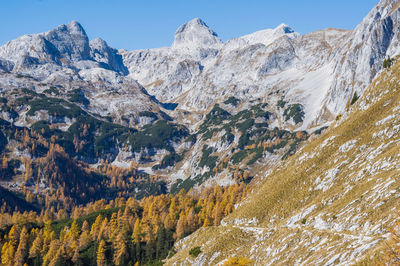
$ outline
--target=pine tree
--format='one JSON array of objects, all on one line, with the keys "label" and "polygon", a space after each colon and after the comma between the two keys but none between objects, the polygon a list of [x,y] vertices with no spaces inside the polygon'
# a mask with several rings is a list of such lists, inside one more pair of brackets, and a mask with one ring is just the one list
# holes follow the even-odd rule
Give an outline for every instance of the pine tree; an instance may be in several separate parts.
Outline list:
[{"label": "pine tree", "polygon": [[196,229],[197,228],[196,215],[193,207],[191,207],[188,213],[187,220],[187,232],[190,233],[194,232]]},{"label": "pine tree", "polygon": [[82,232],[79,238],[79,249],[82,250],[87,247],[87,246],[90,242],[91,241],[90,237],[89,226],[88,222],[85,220],[82,226],[81,232],[82,230]]},{"label": "pine tree", "polygon": [[124,265],[125,259],[127,254],[127,250],[126,241],[124,236],[121,231],[116,237],[116,238],[114,242],[114,257],[113,262],[114,260],[115,265]]},{"label": "pine tree", "polygon": [[254,262],[253,261],[246,258],[240,257],[233,257],[235,258],[229,257],[227,261],[224,262],[223,266],[250,266],[254,264]]},{"label": "pine tree", "polygon": [[41,256],[41,252],[43,244],[43,235],[41,230],[37,235],[32,244],[31,245],[29,252],[29,258],[37,258]]},{"label": "pine tree", "polygon": [[23,228],[20,234],[20,238],[19,243],[16,254],[15,255],[15,265],[22,265],[25,263],[28,253],[28,233],[26,227],[23,227]]},{"label": "pine tree", "polygon": [[162,226],[161,226],[157,233],[156,242],[156,259],[165,257],[164,256],[166,243],[166,231],[164,227]]},{"label": "pine tree", "polygon": [[110,239],[110,235],[116,232],[112,232],[112,229],[110,228],[109,227],[108,219],[106,218],[105,217],[101,224],[97,238],[98,241],[104,237],[107,237],[107,235]]},{"label": "pine tree", "polygon": [[55,233],[49,229],[50,227],[49,223],[46,223],[45,228],[43,235],[43,246],[41,252],[41,256],[44,257],[47,253],[50,247],[51,242],[54,240],[55,240]]},{"label": "pine tree", "polygon": [[3,245],[1,253],[1,264],[4,265],[13,265],[14,259],[15,250],[13,245],[9,242],[7,242]]},{"label": "pine tree", "polygon": [[58,249],[59,251],[60,245],[61,247],[59,240],[54,240],[50,242],[49,249],[47,253],[43,258],[43,265],[47,265],[51,263],[52,261],[53,265],[57,260],[60,255]]},{"label": "pine tree", "polygon": [[166,217],[164,221],[164,226],[165,228],[170,230],[174,228],[175,224],[174,223],[174,217],[173,219],[171,213],[169,213]]},{"label": "pine tree", "polygon": [[77,240],[79,237],[80,232],[79,227],[76,220],[75,219],[71,225],[71,227],[68,232],[69,236],[74,240]]},{"label": "pine tree", "polygon": [[153,256],[155,252],[154,247],[154,238],[152,232],[152,230],[149,230],[148,235],[148,240],[145,247],[145,262],[151,262],[154,258]]},{"label": "pine tree", "polygon": [[218,201],[214,209],[213,216],[214,226],[218,226],[220,223],[222,218],[222,214],[220,206],[220,204]]},{"label": "pine tree", "polygon": [[141,241],[141,233],[142,235],[141,229],[140,220],[138,217],[135,222],[132,236],[133,243],[137,243]]},{"label": "pine tree", "polygon": [[185,216],[182,212],[178,221],[176,229],[176,238],[179,239],[183,237],[185,233]]},{"label": "pine tree", "polygon": [[95,222],[92,224],[90,233],[92,240],[97,240],[97,238],[99,234],[100,227],[103,220],[103,219],[102,215],[98,215],[96,218]]},{"label": "pine tree", "polygon": [[134,252],[135,256],[134,254],[135,259],[137,262],[142,261],[142,254],[141,250],[142,251],[140,242],[138,242],[134,243],[135,246],[134,247],[135,251]]},{"label": "pine tree", "polygon": [[207,227],[211,225],[211,223],[209,219],[207,218],[209,217],[206,217],[203,224],[203,227]]},{"label": "pine tree", "polygon": [[57,250],[54,257],[50,258],[50,261],[49,266],[55,266],[62,265],[64,264],[64,260],[62,254],[62,250],[60,249],[58,250]]},{"label": "pine tree", "polygon": [[106,244],[104,240],[102,239],[99,244],[97,251],[97,264],[98,266],[102,266],[106,265],[106,258],[105,254],[106,248]]},{"label": "pine tree", "polygon": [[14,248],[14,250],[17,246],[17,245],[19,238],[19,231],[15,225],[13,225],[10,230],[8,234],[8,238],[9,242]]},{"label": "pine tree", "polygon": [[76,265],[79,258],[79,245],[77,244],[76,243],[72,249],[73,251],[72,259],[71,259],[74,264]]}]

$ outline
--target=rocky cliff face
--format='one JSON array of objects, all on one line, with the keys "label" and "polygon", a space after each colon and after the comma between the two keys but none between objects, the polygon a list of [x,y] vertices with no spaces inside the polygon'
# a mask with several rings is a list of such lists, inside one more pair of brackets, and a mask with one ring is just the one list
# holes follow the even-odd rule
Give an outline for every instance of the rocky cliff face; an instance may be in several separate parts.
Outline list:
[{"label": "rocky cliff face", "polygon": [[335,56],[333,80],[328,92],[326,107],[334,113],[343,112],[349,100],[355,92],[360,96],[366,88],[381,69],[383,60],[388,56],[392,57],[400,53],[399,40],[400,18],[400,10],[399,1],[395,0],[381,0],[354,30],[348,40],[342,44],[340,48],[341,52]]},{"label": "rocky cliff face", "polygon": [[78,22],[74,21],[66,25],[62,25],[46,33],[26,35],[11,41],[0,47],[0,86],[5,90],[24,87],[40,92],[51,86],[61,86],[66,91],[78,88],[84,88],[90,103],[86,108],[100,115],[113,117],[115,121],[120,120],[122,114],[136,116],[140,111],[153,110],[157,111],[159,107],[150,97],[142,86],[132,79],[124,77],[129,72],[123,63],[122,58],[116,49],[109,47],[103,39],[96,39],[90,42],[82,26]]},{"label": "rocky cliff face", "polygon": [[[390,235],[388,231],[398,219],[396,212],[400,197],[399,189],[400,157],[398,153],[400,146],[400,65],[398,61],[391,69],[381,72],[361,97],[340,120],[334,122],[321,137],[309,142],[294,156],[270,169],[260,171],[258,175],[263,176],[262,181],[255,186],[251,194],[236,207],[232,214],[224,219],[219,226],[203,228],[178,242],[175,246],[176,255],[166,260],[166,265],[221,265],[229,258],[247,258],[257,265],[374,265],[383,260],[382,251],[392,252],[385,241]],[[194,248],[202,250],[197,257],[189,255]],[[376,256],[375,263],[371,261]]]},{"label": "rocky cliff face", "polygon": [[[399,12],[398,1],[381,1],[368,15],[356,29],[352,31],[329,29],[301,36],[286,25],[282,24],[275,29],[268,29],[222,43],[211,29],[207,29],[205,23],[197,19],[190,21],[179,28],[173,45],[169,48],[135,51],[123,53],[125,63],[130,71],[130,76],[136,79],[160,100],[177,102],[181,110],[192,111],[205,110],[216,102],[221,102],[228,94],[248,101],[260,98],[269,102],[276,102],[283,97],[288,103],[299,103],[303,105],[306,113],[304,124],[295,126],[305,129],[320,125],[331,120],[338,114],[344,112],[355,91],[359,96],[380,70],[385,57],[398,54],[398,20]],[[176,49],[178,43],[186,43],[185,49]],[[150,69],[157,68],[156,73]],[[192,38],[195,34],[199,38]]]},{"label": "rocky cliff face", "polygon": [[217,34],[213,31],[199,18],[195,18],[179,27],[175,33],[175,38],[172,47],[176,49],[189,48],[187,49],[200,48],[204,47],[208,48],[222,44],[222,42],[219,38]]},{"label": "rocky cliff face", "polygon": [[[6,96],[15,88],[27,88],[40,94],[53,86],[62,91],[57,97],[69,101],[72,93],[79,88],[86,100],[77,103],[83,110],[119,125],[140,128],[146,124],[154,124],[158,119],[171,120],[188,128],[193,136],[191,140],[180,145],[178,150],[185,151],[185,157],[172,155],[165,159],[180,158],[183,162],[176,167],[174,162],[168,162],[168,172],[160,171],[173,181],[214,176],[224,180],[231,178],[232,173],[216,169],[231,161],[248,169],[246,163],[260,161],[267,165],[283,155],[293,154],[295,147],[305,136],[333,122],[337,114],[345,112],[354,93],[360,95],[381,69],[384,58],[399,54],[399,2],[386,0],[375,6],[358,27],[352,31],[329,29],[301,35],[285,24],[224,42],[199,17],[180,26],[175,34],[175,39],[171,47],[132,51],[115,50],[102,39],[89,40],[81,25],[74,21],[45,33],[26,35],[11,41],[0,47],[0,86]],[[167,151],[147,149],[146,154],[153,158],[144,166],[147,172],[152,172],[151,167],[166,167],[158,164]],[[117,156],[121,165],[129,158],[140,159],[143,153],[128,156],[122,152]],[[27,121],[21,112],[17,122],[28,127],[41,117]],[[4,118],[10,118],[12,114],[4,111]],[[201,161],[210,156],[217,161]]]},{"label": "rocky cliff face", "polygon": [[[39,34],[26,35],[11,41],[0,47],[0,58],[13,66],[6,69],[8,71],[15,71],[28,72],[32,76],[36,76],[39,78],[43,78],[41,70],[49,72],[53,72],[60,71],[61,67],[77,70],[100,67],[123,73],[125,69],[120,57],[115,49],[109,47],[105,41],[97,39],[90,43],[85,31],[77,21],[73,21],[66,25],[62,25],[48,32]],[[29,71],[29,69],[34,69],[34,71]]]},{"label": "rocky cliff face", "polygon": [[[348,39],[351,32],[332,29],[301,36],[288,26],[283,24],[274,29],[269,29],[261,31],[222,43],[216,39],[211,30],[204,30],[205,24],[201,22],[201,27],[190,27],[190,36],[195,29],[203,39],[212,41],[197,41],[202,44],[193,45],[193,39],[188,38],[191,45],[177,51],[175,44],[181,42],[180,33],[176,36],[173,46],[167,48],[127,52],[123,54],[125,63],[131,71],[129,75],[145,85],[149,92],[162,101],[170,101],[179,103],[178,109],[189,111],[202,111],[217,102],[222,102],[227,96],[234,96],[246,101],[256,100],[275,103],[283,98],[286,102],[303,104],[306,114],[306,120],[302,128],[309,128],[317,117],[332,80],[334,52],[338,52],[339,44]],[[179,32],[194,24],[200,22],[196,19],[180,27]],[[157,68],[157,72],[151,71],[153,67]],[[204,32],[208,33],[206,39]]]},{"label": "rocky cliff face", "polygon": [[330,29],[319,31],[302,36],[285,24],[281,24],[277,28],[264,30],[224,42],[198,17],[184,24],[177,29],[173,44],[169,47],[156,49],[120,52],[108,46],[104,40],[97,39],[90,42],[82,26],[74,21],[67,25],[62,25],[46,33],[23,36],[0,47],[0,69],[10,72],[21,72],[45,81],[56,81],[84,80],[90,82],[105,82],[109,84],[119,84],[129,79],[136,80],[161,102],[173,102],[178,104],[178,110],[204,115],[213,104],[221,102],[228,96],[234,96],[242,100],[275,103],[282,99],[289,103],[303,105],[305,118],[302,124],[281,123],[284,128],[292,127],[308,129],[318,126],[330,121],[339,113],[344,111],[354,93],[361,95],[365,88],[380,70],[385,57],[396,55],[399,50],[398,46],[399,12],[398,1],[380,1],[354,31]]}]

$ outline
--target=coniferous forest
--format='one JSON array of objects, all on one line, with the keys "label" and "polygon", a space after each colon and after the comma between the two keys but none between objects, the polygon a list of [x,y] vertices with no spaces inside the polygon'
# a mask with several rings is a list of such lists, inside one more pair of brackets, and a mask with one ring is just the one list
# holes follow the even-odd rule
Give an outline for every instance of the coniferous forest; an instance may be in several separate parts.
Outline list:
[{"label": "coniferous forest", "polygon": [[133,198],[118,198],[107,203],[103,199],[82,207],[74,207],[70,216],[62,209],[56,212],[51,209],[47,209],[39,214],[33,211],[21,213],[17,212],[10,214],[3,212],[0,216],[0,229],[1,263],[5,265],[77,265],[162,265],[161,260],[174,253],[173,243],[200,228],[220,224],[222,218],[227,215],[234,209],[234,205],[244,198],[249,190],[244,184],[225,187],[218,186],[214,188],[206,189],[201,193],[196,193],[191,190],[186,193],[183,189],[176,195],[163,195],[145,197],[139,201]]}]

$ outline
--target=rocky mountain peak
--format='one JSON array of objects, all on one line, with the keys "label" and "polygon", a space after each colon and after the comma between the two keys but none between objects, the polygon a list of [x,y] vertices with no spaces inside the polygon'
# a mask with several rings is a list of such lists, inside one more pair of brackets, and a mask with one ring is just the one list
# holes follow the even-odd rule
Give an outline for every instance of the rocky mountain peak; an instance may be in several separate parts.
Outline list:
[{"label": "rocky mountain peak", "polygon": [[345,109],[346,103],[346,99],[350,99],[354,93],[361,95],[382,68],[382,63],[387,56],[394,57],[400,54],[400,0],[381,0],[369,13],[355,29],[347,46],[342,47],[348,51],[338,54],[334,76],[334,81],[329,91],[329,96],[328,109],[332,110],[336,113],[340,112]]},{"label": "rocky mountain peak", "polygon": [[101,47],[106,47],[108,46],[106,41],[101,38],[97,38],[95,39],[90,41],[90,46],[95,45]]},{"label": "rocky mountain peak", "polygon": [[84,29],[81,24],[77,21],[73,20],[75,21],[72,21],[68,24],[59,26],[61,27],[65,26],[71,34],[80,34],[87,37],[87,35]]},{"label": "rocky mountain peak", "polygon": [[184,24],[179,27],[175,33],[175,37],[172,47],[208,47],[216,45],[223,43],[222,42],[216,33],[207,26],[206,23],[199,18],[195,18]]},{"label": "rocky mountain peak", "polygon": [[122,56],[118,54],[117,50],[109,46],[106,41],[100,38],[96,38],[90,42],[90,55],[91,59],[96,61],[100,63],[100,66],[106,69],[110,69],[125,75],[128,71],[123,63]]},{"label": "rocky mountain peak", "polygon": [[285,34],[288,34],[296,32],[291,28],[291,27],[284,23],[281,24],[277,27],[275,29],[276,32],[281,32]]},{"label": "rocky mountain peak", "polygon": [[64,24],[57,27],[49,32],[45,33],[45,38],[56,47],[59,52],[63,55],[73,60],[77,60],[88,59],[90,55],[90,49],[88,36],[82,26],[77,21],[73,21],[68,24]]},{"label": "rocky mountain peak", "polygon": [[265,29],[240,37],[239,40],[245,41],[247,45],[262,44],[266,45],[267,46],[283,36],[286,36],[290,38],[296,38],[300,36],[300,34],[296,32],[290,27],[283,23],[273,29]]}]

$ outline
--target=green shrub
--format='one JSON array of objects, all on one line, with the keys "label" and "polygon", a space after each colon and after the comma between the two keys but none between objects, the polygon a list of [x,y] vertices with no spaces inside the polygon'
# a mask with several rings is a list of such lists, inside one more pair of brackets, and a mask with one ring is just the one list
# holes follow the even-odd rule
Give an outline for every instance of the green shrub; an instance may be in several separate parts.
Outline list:
[{"label": "green shrub", "polygon": [[231,105],[236,107],[240,101],[240,100],[232,96],[230,97],[225,101],[224,100],[224,104],[229,105],[227,104],[231,104]]},{"label": "green shrub", "polygon": [[350,105],[352,105],[359,99],[359,95],[358,97],[357,92],[355,92],[351,101]]},{"label": "green shrub", "polygon": [[172,194],[176,194],[183,189],[186,191],[188,191],[196,184],[196,180],[192,179],[190,177],[184,180],[180,179],[178,179],[176,183],[175,183],[171,186],[171,190],[170,190]]},{"label": "green shrub", "polygon": [[208,140],[212,138],[214,134],[218,132],[219,131],[221,130],[217,128],[211,128],[213,129],[208,129],[203,133],[202,138],[204,140]]},{"label": "green shrub", "polygon": [[384,60],[383,64],[383,68],[386,69],[387,69],[391,68],[392,64],[393,66],[394,60],[389,57],[388,58]]},{"label": "green shrub", "polygon": [[211,156],[212,152],[213,152],[213,148],[208,148],[208,146],[206,145],[204,145],[202,151],[202,155],[201,159],[199,163],[199,167],[202,168],[205,166],[209,167],[209,169],[213,169],[216,165],[216,162],[218,158],[217,156]]},{"label": "green shrub", "polygon": [[280,108],[284,108],[284,106],[285,106],[287,102],[283,100],[285,98],[282,97],[279,101],[278,99],[277,106]]},{"label": "green shrub", "polygon": [[222,124],[224,120],[231,116],[230,113],[223,109],[217,104],[216,104],[208,114],[207,114],[205,119],[199,129],[199,133],[203,133],[207,131],[213,126],[218,125],[218,126]]},{"label": "green shrub", "polygon": [[236,126],[237,129],[243,133],[244,133],[250,129],[254,124],[254,119],[250,118],[251,119],[248,119],[241,123],[238,123]]},{"label": "green shrub", "polygon": [[235,137],[232,133],[230,129],[230,127],[227,131],[226,129],[226,132],[222,137],[221,141],[224,143],[226,143],[230,144],[234,141],[234,137]]},{"label": "green shrub", "polygon": [[296,125],[297,124],[303,121],[304,115],[303,106],[300,104],[291,104],[293,105],[289,105],[288,108],[285,109],[283,115],[285,119],[285,121],[287,121],[291,118],[292,118]]},{"label": "green shrub", "polygon": [[207,119],[220,118],[225,118],[231,115],[230,114],[230,113],[225,110],[221,108],[220,108],[219,104],[216,104],[210,112],[206,116]]},{"label": "green shrub", "polygon": [[233,164],[237,164],[239,163],[247,156],[248,152],[247,150],[242,150],[234,154],[231,158],[231,160]]},{"label": "green shrub", "polygon": [[173,257],[177,252],[174,248],[173,248],[169,251],[167,259],[168,258],[169,259]]},{"label": "green shrub", "polygon": [[80,89],[75,89],[69,92],[68,95],[70,101],[72,102],[79,103],[84,105],[88,105],[90,104],[89,100],[85,97],[84,92],[79,88]]},{"label": "green shrub", "polygon": [[189,251],[189,255],[191,255],[193,257],[197,257],[201,252],[201,247],[198,246],[193,248]]},{"label": "green shrub", "polygon": [[56,98],[51,98],[45,97],[43,98],[37,98],[32,100],[24,98],[23,100],[27,100],[31,108],[27,113],[28,115],[33,116],[37,110],[38,111],[43,110],[48,111],[49,115],[57,117],[64,117],[75,118],[86,114],[81,108],[73,104],[69,103],[64,100]]},{"label": "green shrub", "polygon": [[144,126],[142,130],[130,136],[130,141],[133,150],[138,152],[146,148],[151,149],[153,148],[158,149],[165,149],[171,152],[175,151],[174,150],[170,142],[174,140],[178,140],[185,137],[189,135],[188,131],[185,127],[181,126],[175,125],[164,120],[158,120],[155,124],[149,125]]},{"label": "green shrub", "polygon": [[153,112],[147,111],[141,111],[143,112],[139,112],[139,116],[144,117],[148,117],[152,118],[156,120],[157,119],[157,115]]},{"label": "green shrub", "polygon": [[163,169],[170,166],[174,166],[174,165],[182,160],[184,156],[176,153],[169,153],[171,154],[167,154],[162,160],[160,164],[153,167],[154,170],[161,169]]},{"label": "green shrub", "polygon": [[262,159],[263,153],[263,149],[261,148],[256,148],[255,153],[252,158],[251,158],[247,164],[247,165],[251,165],[258,161],[261,157]]},{"label": "green shrub", "polygon": [[315,131],[314,134],[318,135],[322,134],[322,132],[326,130],[328,127],[329,126],[326,126],[322,127]]}]

